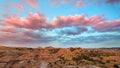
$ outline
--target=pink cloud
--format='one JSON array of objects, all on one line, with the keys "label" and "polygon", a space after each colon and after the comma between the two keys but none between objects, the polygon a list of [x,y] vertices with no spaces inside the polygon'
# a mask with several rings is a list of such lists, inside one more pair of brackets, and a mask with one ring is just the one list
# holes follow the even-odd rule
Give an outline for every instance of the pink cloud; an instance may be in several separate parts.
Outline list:
[{"label": "pink cloud", "polygon": [[44,14],[34,13],[29,13],[28,17],[24,18],[26,17],[19,17],[21,18],[15,17],[5,18],[4,22],[5,22],[10,25],[11,25],[22,28],[35,29],[37,29],[42,28],[47,26],[47,20],[46,16],[42,15]]},{"label": "pink cloud", "polygon": [[86,21],[87,24],[93,26],[91,25],[97,24],[106,20],[103,15],[95,15],[93,16],[92,16],[88,18],[89,17],[86,18],[87,22]]},{"label": "pink cloud", "polygon": [[52,25],[56,27],[57,25],[57,27],[70,26],[91,26],[98,23],[106,20],[103,16],[99,15],[100,16],[95,15],[91,17],[88,17],[84,14],[80,15],[68,16],[60,16],[53,19],[52,24]]},{"label": "pink cloud", "polygon": [[[71,15],[67,16],[61,16],[55,17],[50,23],[47,19],[47,17],[42,14],[38,13],[32,13],[30,12],[28,16],[29,17],[20,17],[14,16],[14,15],[9,17],[5,17],[5,19],[1,21],[0,22],[4,22],[5,24],[6,25],[2,25],[0,29],[0,43],[9,43],[7,44],[12,43],[22,44],[25,43],[26,45],[26,42],[30,44],[34,42],[35,43],[39,43],[39,44],[43,42],[48,42],[56,40],[55,38],[51,37],[46,37],[39,32],[35,32],[35,30],[38,30],[42,28],[46,29],[46,31],[50,29],[60,28],[69,27],[71,28],[71,26],[75,26],[75,31],[71,29],[64,30],[58,31],[59,34],[74,35],[80,34],[81,32],[88,31],[87,26],[91,26],[94,29],[98,31],[106,31],[106,32],[110,30],[110,32],[112,28],[115,28],[120,27],[120,22],[119,18],[118,20],[109,20],[104,18],[104,16],[100,15],[95,15],[90,17],[86,17],[88,16],[84,14],[80,15],[76,15],[72,16]],[[22,29],[23,28],[25,29]],[[44,32],[43,33],[44,35]]]},{"label": "pink cloud", "polygon": [[6,26],[0,29],[0,30],[4,32],[17,32],[17,30],[15,29],[18,29],[12,26]]},{"label": "pink cloud", "polygon": [[79,7],[83,6],[87,3],[85,3],[84,0],[49,0],[52,5],[57,5],[61,4],[72,3],[74,6]]},{"label": "pink cloud", "polygon": [[0,19],[0,23],[4,21]]},{"label": "pink cloud", "polygon": [[52,5],[54,6],[58,4],[59,3],[55,0],[49,0]]},{"label": "pink cloud", "polygon": [[23,6],[19,4],[14,4],[14,7],[20,10],[24,10]]},{"label": "pink cloud", "polygon": [[83,14],[83,15],[68,16],[61,16],[54,18],[51,24],[54,28],[62,27],[71,26],[86,26],[84,27],[89,26],[90,26],[99,31],[103,31],[108,29],[112,29],[111,28],[120,26],[120,20],[111,20],[105,19],[103,15],[97,15],[99,16],[95,15],[90,17],[87,17],[87,16]]},{"label": "pink cloud", "polygon": [[80,6],[84,6],[85,5],[83,1],[84,0],[79,0],[75,2],[75,6],[80,7]]},{"label": "pink cloud", "polygon": [[31,6],[35,8],[38,8],[38,0],[27,0],[27,3]]},{"label": "pink cloud", "polygon": [[4,39],[8,40],[6,39],[11,38],[15,37],[15,33],[1,33],[0,36],[0,40]]},{"label": "pink cloud", "polygon": [[77,25],[85,25],[86,24],[84,18],[85,20],[85,15],[83,14],[84,15],[80,15],[70,16],[60,16],[53,19],[52,24],[54,28],[54,26],[57,27],[55,26],[60,27],[66,26],[70,26],[74,25],[72,26]]},{"label": "pink cloud", "polygon": [[5,18],[9,18],[11,16],[8,14],[3,14],[4,19]]},{"label": "pink cloud", "polygon": [[62,4],[70,3],[74,5],[73,6],[79,7],[88,6],[88,5],[93,3],[99,5],[103,4],[101,3],[114,4],[119,4],[120,2],[120,0],[96,0],[98,1],[94,0],[87,0],[89,1],[81,0],[49,0],[52,5],[54,6]]},{"label": "pink cloud", "polygon": [[19,17],[15,16],[5,17],[6,18],[2,21],[8,26],[8,25],[21,28],[32,29],[39,29],[44,28],[49,29],[60,28],[72,26],[82,26],[87,27],[85,26],[90,26],[97,30],[101,31],[109,28],[110,30],[110,28],[120,26],[120,20],[111,20],[105,19],[103,15],[95,15],[90,17],[86,17],[88,16],[84,14],[80,15],[76,15],[72,16],[71,15],[67,16],[60,16],[53,18],[54,19],[50,22],[49,22],[47,17],[45,15],[38,13],[29,13],[28,17]]},{"label": "pink cloud", "polygon": [[105,31],[110,29],[119,27],[120,25],[120,20],[115,20],[113,21],[109,20],[105,20],[107,21],[102,21],[96,24],[92,25],[94,29],[98,30],[99,31]]}]

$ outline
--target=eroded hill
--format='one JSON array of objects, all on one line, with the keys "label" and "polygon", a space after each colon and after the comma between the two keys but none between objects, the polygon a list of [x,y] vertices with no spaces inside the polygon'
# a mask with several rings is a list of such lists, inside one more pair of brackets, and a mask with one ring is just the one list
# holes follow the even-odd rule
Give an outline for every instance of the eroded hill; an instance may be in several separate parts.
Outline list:
[{"label": "eroded hill", "polygon": [[112,48],[110,49],[111,48],[106,49],[108,48],[100,49],[90,49],[74,48],[55,48],[51,47],[41,48],[42,47],[36,48],[28,48],[12,47],[2,47],[1,45],[0,50],[0,68],[83,68],[81,67],[88,68],[119,68],[120,66],[120,49],[118,48]]}]

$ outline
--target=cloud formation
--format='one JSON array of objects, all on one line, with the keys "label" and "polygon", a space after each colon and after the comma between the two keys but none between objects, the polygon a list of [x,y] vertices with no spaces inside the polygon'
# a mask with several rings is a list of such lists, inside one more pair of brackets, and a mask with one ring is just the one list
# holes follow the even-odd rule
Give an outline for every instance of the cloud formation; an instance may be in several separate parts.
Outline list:
[{"label": "cloud formation", "polygon": [[78,7],[84,6],[89,3],[87,2],[89,1],[85,2],[84,0],[49,0],[50,2],[53,6],[56,5],[62,4],[71,3],[75,6]]},{"label": "cloud formation", "polygon": [[38,8],[38,0],[26,0],[28,4],[34,8]]},{"label": "cloud formation", "polygon": [[113,4],[119,4],[120,2],[120,0],[106,0],[106,3]]},{"label": "cloud formation", "polygon": [[90,26],[95,29],[99,31],[102,31],[116,27],[119,27],[120,25],[120,21],[118,20],[113,20],[105,19],[104,16],[98,15],[99,16],[95,15],[91,17],[87,17],[84,13],[83,15],[68,16],[60,16],[53,19],[52,23],[53,27],[58,27],[73,26]]},{"label": "cloud formation", "polygon": [[49,20],[48,22],[48,17],[45,16],[45,15],[38,13],[34,13],[30,12],[28,16],[29,17],[19,17],[12,15],[14,16],[9,17],[5,17],[5,19],[3,20],[6,25],[8,25],[20,28],[33,29],[42,29],[40,28],[51,29],[58,28],[69,27],[73,26],[80,27],[80,26],[86,28],[84,27],[90,26],[94,29],[100,31],[102,31],[116,27],[114,28],[116,28],[120,26],[120,20],[110,20],[103,17],[105,16],[99,15],[98,16],[96,15],[90,17],[86,17],[88,16],[84,14],[80,15],[68,16],[59,16],[54,18],[51,22]]},{"label": "cloud formation", "polygon": [[95,4],[99,4],[100,6],[100,3],[104,3],[114,5],[115,4],[119,4],[120,2],[120,0],[100,0],[102,1],[98,0],[49,0],[50,2],[53,6],[56,5],[64,4],[68,3],[71,4],[72,2],[73,6],[79,7],[88,6],[90,4],[94,3]]},{"label": "cloud formation", "polygon": [[[50,43],[54,41],[55,42],[62,41],[59,43],[67,44],[68,41],[71,41],[68,43],[87,43],[94,42],[103,41],[107,40],[112,39],[114,40],[120,36],[119,32],[120,26],[120,20],[110,20],[103,17],[105,16],[100,15],[96,15],[89,17],[85,14],[79,15],[70,16],[72,15],[66,16],[60,16],[56,17],[50,22],[46,16],[42,14],[38,13],[29,13],[28,17],[16,17],[18,16],[4,17],[6,18],[2,20],[1,23],[4,22],[5,24],[0,26],[4,27],[0,29],[0,41],[7,41],[4,43],[6,43],[10,42],[15,43],[13,42],[22,44],[22,42],[27,42],[32,43],[30,42],[35,42],[39,44],[45,44],[44,42]],[[116,33],[116,34],[114,33],[115,31]],[[112,33],[107,33],[110,32]],[[104,36],[106,37],[101,37]]]},{"label": "cloud formation", "polygon": [[[34,10],[38,9],[38,0],[21,0],[17,2],[19,3],[9,3],[8,5],[4,5],[0,6],[1,9],[1,7],[8,10],[6,11],[8,12],[10,13],[5,13],[0,16],[3,16],[3,19],[0,19],[0,43],[7,44],[28,44],[47,44],[51,43],[53,44],[57,43],[66,44],[72,44],[79,43],[77,44],[84,43],[92,43],[104,41],[115,40],[120,40],[120,19],[112,20],[106,18],[102,15],[97,15],[87,16],[87,14],[80,14],[64,16],[59,16],[55,17],[49,21],[49,17],[48,17],[41,13],[34,12],[34,13],[27,11],[28,12],[28,16],[23,16],[23,17],[18,13],[22,12],[26,11],[26,7],[28,9],[34,9]],[[78,7],[87,6],[93,2],[98,3],[98,1],[96,0],[74,0],[50,0],[50,1],[53,5],[66,4],[70,3],[71,4]],[[109,4],[115,4],[119,3],[119,0],[104,0],[104,3]],[[12,12],[13,11],[16,10],[17,8],[19,12],[15,13]],[[10,7],[10,12],[8,11]],[[50,13],[49,10],[48,13]],[[11,9],[15,8],[12,10]],[[20,11],[21,10],[23,11]]]},{"label": "cloud formation", "polygon": [[16,30],[16,28],[12,26],[6,26],[2,28],[0,28],[0,31],[7,32],[16,32],[15,28]]},{"label": "cloud formation", "polygon": [[42,14],[38,13],[34,13],[30,12],[28,16],[29,17],[23,18],[25,17],[15,17],[17,16],[13,17],[9,17],[4,19],[4,22],[9,25],[22,28],[34,29],[45,28],[46,27],[48,23],[46,22],[48,21],[46,17],[47,16],[45,16]]},{"label": "cloud formation", "polygon": [[18,9],[23,11],[24,9],[22,5],[18,4],[14,4],[14,7]]}]

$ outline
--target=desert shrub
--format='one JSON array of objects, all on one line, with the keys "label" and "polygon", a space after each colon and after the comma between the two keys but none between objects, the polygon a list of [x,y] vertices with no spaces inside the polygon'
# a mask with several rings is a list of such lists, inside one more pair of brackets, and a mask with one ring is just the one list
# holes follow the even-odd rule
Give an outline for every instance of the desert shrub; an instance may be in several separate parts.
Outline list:
[{"label": "desert shrub", "polygon": [[39,55],[37,53],[34,57],[34,60],[39,60]]},{"label": "desert shrub", "polygon": [[116,60],[112,60],[115,62],[116,62]]},{"label": "desert shrub", "polygon": [[99,63],[104,64],[106,63],[99,60]]},{"label": "desert shrub", "polygon": [[107,60],[106,63],[110,63],[110,60]]},{"label": "desert shrub", "polygon": [[33,51],[33,48],[27,48],[27,50]]},{"label": "desert shrub", "polygon": [[106,63],[100,60],[94,60],[93,58],[93,62],[96,62],[101,64],[105,64]]},{"label": "desert shrub", "polygon": [[115,68],[119,68],[118,64],[114,64],[113,67]]},{"label": "desert shrub", "polygon": [[51,68],[52,68],[53,64],[52,66],[52,63],[50,63],[47,65]]},{"label": "desert shrub", "polygon": [[88,55],[90,54],[86,54],[83,53],[75,55],[72,59],[75,61],[77,60],[81,60],[84,59],[89,61],[93,61],[93,59]]},{"label": "desert shrub", "polygon": [[102,61],[103,57],[102,56],[99,57]]},{"label": "desert shrub", "polygon": [[6,56],[4,54],[4,52],[0,52],[0,57]]},{"label": "desert shrub", "polygon": [[74,61],[78,60],[82,60],[82,57],[80,55],[76,55],[71,59]]},{"label": "desert shrub", "polygon": [[68,65],[73,65],[73,64],[69,62]]},{"label": "desert shrub", "polygon": [[24,49],[22,48],[15,48],[15,49],[20,51]]},{"label": "desert shrub", "polygon": [[74,55],[76,56],[72,57],[72,60],[76,62],[78,64],[80,59],[81,61],[82,59],[83,58],[79,55]]},{"label": "desert shrub", "polygon": [[17,56],[22,56],[24,54],[22,53],[17,53]]},{"label": "desert shrub", "polygon": [[58,57],[60,62],[62,63],[60,64],[64,64],[68,61],[70,60],[68,60],[63,56],[65,55],[62,55]]},{"label": "desert shrub", "polygon": [[57,64],[57,61],[55,61],[54,64]]},{"label": "desert shrub", "polygon": [[71,47],[70,50],[71,52],[75,50],[76,49]]},{"label": "desert shrub", "polygon": [[21,68],[25,68],[23,65]]},{"label": "desert shrub", "polygon": [[50,54],[54,54],[58,52],[60,49],[58,48],[54,49],[50,49],[49,52]]}]

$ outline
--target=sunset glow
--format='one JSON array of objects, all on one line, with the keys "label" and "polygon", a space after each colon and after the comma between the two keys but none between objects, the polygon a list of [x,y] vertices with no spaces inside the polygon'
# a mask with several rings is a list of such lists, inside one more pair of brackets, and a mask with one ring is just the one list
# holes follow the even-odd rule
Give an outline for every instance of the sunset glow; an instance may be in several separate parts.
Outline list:
[{"label": "sunset glow", "polygon": [[64,47],[77,47],[90,48],[109,47],[120,47],[120,0],[1,0],[0,3],[0,45],[10,46],[29,47],[36,47],[40,46],[45,47],[45,46]]}]

